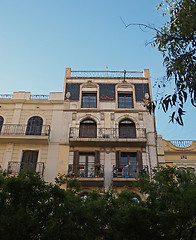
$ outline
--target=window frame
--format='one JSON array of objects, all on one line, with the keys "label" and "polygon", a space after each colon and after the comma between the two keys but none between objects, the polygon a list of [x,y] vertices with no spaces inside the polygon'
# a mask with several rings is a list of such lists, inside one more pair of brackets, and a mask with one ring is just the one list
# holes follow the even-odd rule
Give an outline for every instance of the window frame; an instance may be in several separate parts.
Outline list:
[{"label": "window frame", "polygon": [[[125,167],[127,165],[133,165],[137,166],[136,152],[121,152],[120,159],[121,157],[120,161],[121,167]],[[122,164],[122,157],[126,157],[127,159],[127,164],[125,165]],[[134,156],[135,160],[134,164],[131,164],[130,162],[132,156],[133,158]]]},{"label": "window frame", "polygon": [[119,133],[119,138],[137,138],[136,129],[135,123],[132,120],[128,119],[124,119],[120,121],[118,125]]},{"label": "window frame", "polygon": [[27,123],[25,135],[42,135],[43,121],[42,117],[38,116],[33,116],[29,118]]},{"label": "window frame", "polygon": [[79,138],[97,138],[97,125],[96,121],[95,121],[91,119],[86,119],[82,121],[81,120],[79,127]]},{"label": "window frame", "polygon": [[[32,169],[36,171],[39,155],[39,150],[22,150],[22,156],[20,166],[20,171],[23,170],[27,170]],[[35,161],[28,161],[33,159],[33,156]],[[24,155],[27,154],[27,156]]]},{"label": "window frame", "polygon": [[[134,104],[133,93],[131,92],[118,92],[118,108],[123,109],[130,109],[134,108]],[[127,101],[126,100],[127,97],[131,97],[131,107],[129,107],[127,103],[129,102]],[[120,97],[123,97],[124,101],[123,99],[123,105],[121,108],[120,103]]]},{"label": "window frame", "polygon": [[[93,108],[97,108],[97,92],[92,91],[94,92],[92,92],[88,91],[90,92],[82,91],[81,104],[81,108],[90,109],[88,108],[92,109]],[[84,96],[88,96],[88,101],[87,104],[88,102],[88,107],[84,106],[83,96],[84,98]],[[92,106],[91,108],[91,103],[94,103],[94,101],[91,102],[90,98],[91,96],[95,96],[95,106]]]}]

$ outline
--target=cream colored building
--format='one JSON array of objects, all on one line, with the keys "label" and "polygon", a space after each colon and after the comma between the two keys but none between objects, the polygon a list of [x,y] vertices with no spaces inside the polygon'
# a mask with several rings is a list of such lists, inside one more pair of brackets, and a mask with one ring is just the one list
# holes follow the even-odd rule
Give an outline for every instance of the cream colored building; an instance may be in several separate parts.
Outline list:
[{"label": "cream colored building", "polygon": [[158,135],[157,140],[157,144],[158,158],[159,164],[169,166],[175,166],[180,169],[189,170],[195,173],[196,173],[196,141],[190,140],[168,140],[162,139],[162,135]]},{"label": "cream colored building", "polygon": [[[154,118],[154,114],[150,115],[144,104],[144,99],[150,100],[152,95],[150,83],[150,78],[149,69],[142,72],[113,72],[109,71],[95,72],[79,72],[66,69],[64,85],[65,102],[64,117],[66,120],[67,130],[66,137],[61,145],[59,164],[59,171],[61,166],[68,166],[68,174],[77,176],[82,184],[84,193],[90,190],[104,187],[107,188],[111,185],[116,186],[118,190],[125,186],[133,187],[133,182],[136,181],[139,173],[150,173],[152,167],[157,165],[156,140]],[[68,162],[63,162],[66,160],[64,150],[66,146],[69,146],[69,151]]]},{"label": "cream colored building", "polygon": [[15,174],[19,173],[21,169],[25,169],[31,167],[35,169],[49,182],[53,181],[57,173],[59,150],[59,144],[61,140],[61,129],[59,126],[63,125],[63,105],[64,107],[63,93],[50,93],[50,95],[31,95],[30,92],[14,92],[13,95],[3,94],[0,95],[0,165],[3,170],[7,170],[11,174]]},{"label": "cream colored building", "polygon": [[149,69],[142,72],[116,71],[72,71],[67,67],[65,74],[63,93],[52,93],[48,96],[42,95],[32,95],[28,92],[16,92],[11,95],[0,95],[0,160],[1,168],[8,171],[11,174],[17,173],[22,169],[32,166],[43,175],[44,179],[49,182],[53,181],[58,173],[76,176],[82,184],[84,193],[94,189],[98,189],[107,188],[112,185],[117,187],[119,190],[125,186],[129,186],[134,191],[132,182],[136,181],[139,173],[150,173],[152,167],[157,166],[156,133],[154,115],[149,113],[145,105],[151,100],[152,96]]}]

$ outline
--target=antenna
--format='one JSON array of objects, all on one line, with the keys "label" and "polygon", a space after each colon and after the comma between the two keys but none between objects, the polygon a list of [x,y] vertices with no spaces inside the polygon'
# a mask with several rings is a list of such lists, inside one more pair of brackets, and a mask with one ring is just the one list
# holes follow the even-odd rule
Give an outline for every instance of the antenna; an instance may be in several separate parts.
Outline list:
[{"label": "antenna", "polygon": [[126,74],[126,70],[124,70],[124,81],[125,83]]}]

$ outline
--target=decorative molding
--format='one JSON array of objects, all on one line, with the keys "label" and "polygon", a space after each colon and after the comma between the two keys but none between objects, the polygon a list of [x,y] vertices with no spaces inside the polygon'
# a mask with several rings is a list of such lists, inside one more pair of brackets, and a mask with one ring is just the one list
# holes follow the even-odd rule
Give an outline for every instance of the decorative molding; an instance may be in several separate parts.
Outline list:
[{"label": "decorative molding", "polygon": [[115,114],[113,113],[111,113],[111,120],[114,120],[115,118]]},{"label": "decorative molding", "polygon": [[140,121],[143,121],[143,114],[142,113],[138,113],[138,117]]},{"label": "decorative molding", "polygon": [[101,116],[101,120],[104,120],[105,119],[105,115],[102,111]]},{"label": "decorative molding", "polygon": [[72,113],[72,120],[76,120],[76,118],[77,114],[76,113]]},{"label": "decorative molding", "polygon": [[66,97],[68,100],[71,96],[71,93],[69,92],[66,93]]}]

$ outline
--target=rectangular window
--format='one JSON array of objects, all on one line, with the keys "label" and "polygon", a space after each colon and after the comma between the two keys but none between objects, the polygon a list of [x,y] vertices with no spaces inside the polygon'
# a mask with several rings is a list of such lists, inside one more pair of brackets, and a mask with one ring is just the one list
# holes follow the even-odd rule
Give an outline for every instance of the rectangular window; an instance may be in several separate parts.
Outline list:
[{"label": "rectangular window", "polygon": [[96,108],[97,106],[97,93],[82,93],[82,108]]},{"label": "rectangular window", "polygon": [[133,97],[131,93],[118,93],[118,108],[133,108]]},{"label": "rectangular window", "polygon": [[79,162],[78,169],[80,178],[81,177],[93,177],[94,175],[94,171],[95,157],[94,153],[80,153],[79,156]]},{"label": "rectangular window", "polygon": [[136,158],[136,154],[134,153],[121,153],[121,161],[122,173],[123,177],[131,177],[136,178],[137,176],[137,169]]},{"label": "rectangular window", "polygon": [[129,165],[136,165],[136,153],[132,153],[122,152],[121,155],[121,167],[123,167]]},{"label": "rectangular window", "polygon": [[27,151],[23,151],[22,161],[21,163],[20,170],[30,170],[28,169],[36,170],[38,155],[38,151],[25,150]]}]

